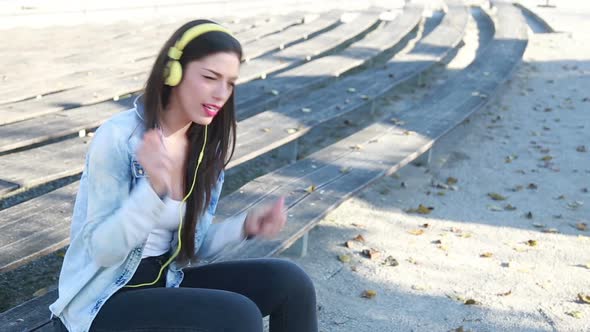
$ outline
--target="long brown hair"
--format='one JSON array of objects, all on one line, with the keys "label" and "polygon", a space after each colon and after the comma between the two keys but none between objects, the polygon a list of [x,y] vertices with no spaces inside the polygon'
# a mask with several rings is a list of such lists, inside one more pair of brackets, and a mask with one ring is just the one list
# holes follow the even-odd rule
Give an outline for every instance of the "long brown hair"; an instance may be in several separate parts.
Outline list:
[{"label": "long brown hair", "polygon": [[[195,255],[194,239],[198,217],[203,213],[210,202],[212,189],[216,184],[220,174],[231,158],[235,149],[236,133],[236,123],[234,93],[233,91],[228,100],[208,127],[207,144],[202,162],[198,170],[196,183],[192,195],[187,199],[181,237],[182,247],[177,260],[184,263],[189,260]],[[170,96],[172,87],[164,84],[165,78],[163,74],[166,63],[169,59],[167,55],[169,49],[176,41],[180,39],[183,33],[194,26],[212,22],[207,20],[195,20],[185,24],[175,31],[162,47],[155,61],[145,87],[143,98],[145,114],[145,128],[150,129],[158,127],[158,120],[166,109]],[[212,31],[203,34],[188,43],[184,49],[180,62],[184,69],[189,62],[217,53],[227,52],[236,54],[242,60],[242,49],[239,41],[227,33],[216,31]],[[193,179],[198,157],[204,138],[204,126],[192,122],[187,132],[187,137],[189,141],[189,152],[185,168],[185,179],[184,184],[185,194],[189,192]]]}]

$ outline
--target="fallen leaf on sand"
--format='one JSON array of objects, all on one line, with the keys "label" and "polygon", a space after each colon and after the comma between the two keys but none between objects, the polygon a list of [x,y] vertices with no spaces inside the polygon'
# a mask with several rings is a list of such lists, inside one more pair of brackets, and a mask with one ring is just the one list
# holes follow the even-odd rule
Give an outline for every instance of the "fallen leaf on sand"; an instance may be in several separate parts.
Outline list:
[{"label": "fallen leaf on sand", "polygon": [[493,253],[489,252],[485,252],[481,254],[480,253],[480,257],[484,258],[488,258],[493,257]]},{"label": "fallen leaf on sand", "polygon": [[590,295],[586,294],[580,293],[578,295],[578,299],[582,302],[588,304],[590,304]]},{"label": "fallen leaf on sand", "polygon": [[564,313],[570,316],[575,318],[580,319],[582,318],[582,313],[579,311],[572,311]]},{"label": "fallen leaf on sand", "polygon": [[504,206],[504,210],[509,211],[513,211],[517,209],[517,208],[511,205],[512,204],[508,204]]},{"label": "fallen leaf on sand", "polygon": [[449,185],[453,185],[457,183],[458,181],[459,180],[453,177],[448,177],[446,181],[447,184]]},{"label": "fallen leaf on sand", "polygon": [[424,230],[422,229],[416,229],[412,230],[409,230],[408,233],[414,235],[419,236],[417,235],[422,235],[424,232]]},{"label": "fallen leaf on sand", "polygon": [[341,262],[345,263],[349,263],[351,261],[351,257],[348,255],[342,254],[344,255],[339,255],[338,258]]},{"label": "fallen leaf on sand", "polygon": [[394,266],[394,267],[399,265],[399,263],[393,256],[389,256],[384,260],[385,261],[381,264],[389,266]]},{"label": "fallen leaf on sand", "polygon": [[568,203],[567,206],[568,208],[573,210],[576,209],[577,209],[583,205],[583,202],[579,201],[573,201],[575,202]]},{"label": "fallen leaf on sand", "polygon": [[538,245],[536,244],[538,244],[536,240],[528,240],[526,243],[527,245],[533,247]]},{"label": "fallen leaf on sand", "polygon": [[352,239],[354,240],[352,241],[355,241],[364,243],[365,241],[364,237],[360,234],[358,235]]},{"label": "fallen leaf on sand", "polygon": [[417,291],[421,291],[425,290],[425,287],[417,285],[412,285],[411,287],[412,289]]},{"label": "fallen leaf on sand", "polygon": [[377,294],[376,291],[372,290],[366,290],[360,295],[364,298],[370,299],[374,298]]},{"label": "fallen leaf on sand", "polygon": [[315,185],[311,185],[305,189],[306,192],[311,193],[315,191],[316,190],[316,186]]},{"label": "fallen leaf on sand", "polygon": [[488,196],[492,199],[497,201],[501,201],[506,200],[506,197],[501,195],[497,193],[495,193],[491,192],[493,193],[488,193]]},{"label": "fallen leaf on sand", "polygon": [[481,303],[473,299],[468,299],[463,303],[466,305],[480,305]]},{"label": "fallen leaf on sand", "polygon": [[433,207],[428,207],[421,204],[417,207],[419,208],[405,210],[408,213],[412,213],[425,214],[429,214],[435,208]]},{"label": "fallen leaf on sand", "polygon": [[510,289],[509,291],[502,293],[495,294],[498,296],[502,296],[502,297],[510,295],[512,292]]},{"label": "fallen leaf on sand", "polygon": [[378,250],[371,248],[369,249],[363,249],[361,253],[363,256],[372,260],[376,259],[380,256],[380,252]]},{"label": "fallen leaf on sand", "polygon": [[487,205],[487,208],[491,211],[503,211],[504,209],[502,207],[494,205]]}]

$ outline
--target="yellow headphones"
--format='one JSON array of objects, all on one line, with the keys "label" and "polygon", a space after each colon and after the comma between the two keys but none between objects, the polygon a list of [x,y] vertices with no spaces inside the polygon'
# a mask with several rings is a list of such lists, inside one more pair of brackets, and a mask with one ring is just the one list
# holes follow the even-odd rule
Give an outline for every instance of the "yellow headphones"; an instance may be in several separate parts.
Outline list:
[{"label": "yellow headphones", "polygon": [[230,31],[223,27],[215,23],[204,23],[193,27],[184,32],[181,38],[176,42],[174,46],[170,47],[167,54],[170,59],[166,64],[164,71],[165,84],[171,86],[176,86],[181,82],[182,76],[182,67],[179,61],[182,55],[183,51],[187,44],[201,35],[208,32],[217,31],[223,32],[233,37]]}]

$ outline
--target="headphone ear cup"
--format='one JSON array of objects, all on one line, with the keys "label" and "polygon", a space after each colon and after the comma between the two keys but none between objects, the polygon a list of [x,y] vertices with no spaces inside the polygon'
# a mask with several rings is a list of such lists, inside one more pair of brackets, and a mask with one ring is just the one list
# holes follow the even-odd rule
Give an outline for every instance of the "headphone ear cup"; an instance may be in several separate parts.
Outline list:
[{"label": "headphone ear cup", "polygon": [[167,85],[171,86],[175,86],[179,84],[182,78],[182,67],[179,61],[175,60],[169,60],[164,71],[165,83]]}]

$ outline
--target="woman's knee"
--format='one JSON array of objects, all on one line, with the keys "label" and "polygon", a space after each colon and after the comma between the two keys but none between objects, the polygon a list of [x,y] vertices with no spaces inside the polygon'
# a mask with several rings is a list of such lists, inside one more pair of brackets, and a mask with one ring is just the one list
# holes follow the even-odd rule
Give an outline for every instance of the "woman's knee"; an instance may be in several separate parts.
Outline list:
[{"label": "woman's knee", "polygon": [[224,298],[224,304],[227,314],[225,318],[221,317],[219,318],[231,320],[231,326],[239,329],[238,331],[262,331],[262,313],[256,304],[247,297],[237,293],[227,292]]},{"label": "woman's knee", "polygon": [[298,265],[288,260],[282,259],[270,259],[271,264],[273,267],[272,273],[283,281],[284,286],[288,288],[291,291],[301,295],[305,294],[312,295],[315,300],[315,288],[313,282],[307,273]]}]

